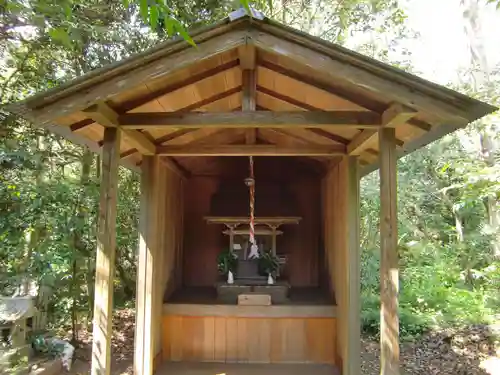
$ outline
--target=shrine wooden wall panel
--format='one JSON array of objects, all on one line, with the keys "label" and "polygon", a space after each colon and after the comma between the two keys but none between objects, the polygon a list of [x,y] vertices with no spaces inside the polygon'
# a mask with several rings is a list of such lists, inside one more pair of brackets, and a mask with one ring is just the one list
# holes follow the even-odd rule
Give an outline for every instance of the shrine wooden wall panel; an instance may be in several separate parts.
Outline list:
[{"label": "shrine wooden wall panel", "polygon": [[[217,192],[220,180],[213,177],[193,177],[186,182],[185,189],[185,213],[183,271],[183,281],[185,286],[213,286],[218,277],[216,266],[216,258],[218,253],[229,245],[228,237],[222,234],[223,226],[215,225],[208,225],[203,218],[210,215],[210,203],[212,195]],[[277,247],[288,254],[287,277],[292,286],[317,286],[319,278],[319,242],[321,233],[320,220],[321,181],[319,177],[307,177],[302,176],[291,180],[288,185],[290,191],[294,194],[299,212],[302,219],[299,225],[291,225],[283,226],[284,235],[277,237]],[[256,195],[257,205],[267,205]]]},{"label": "shrine wooden wall panel", "polygon": [[297,201],[296,203],[302,217],[301,222],[297,225],[284,226],[284,235],[277,241],[277,246],[281,246],[287,252],[289,257],[287,265],[289,280],[292,286],[317,286],[319,281],[319,250],[320,228],[320,195],[321,183],[319,179],[304,179],[291,183],[290,189],[294,194]]},{"label": "shrine wooden wall panel", "polygon": [[184,221],[183,218],[184,213],[183,200],[185,182],[170,169],[166,169],[164,185],[162,206],[165,207],[161,223],[162,233],[158,234],[162,241],[163,255],[163,259],[162,263],[164,268],[162,283],[165,287],[162,291],[164,297],[168,297],[182,282],[182,270],[183,230]]},{"label": "shrine wooden wall panel", "polygon": [[183,265],[183,281],[185,286],[213,286],[217,279],[216,256],[226,245],[222,233],[222,228],[215,225],[208,225],[204,219],[204,217],[209,215],[211,196],[217,191],[218,183],[218,179],[207,177],[192,177],[186,182],[185,191],[185,215],[184,238]]},{"label": "shrine wooden wall panel", "polygon": [[[345,243],[345,236],[342,235],[343,220],[345,220],[346,199],[341,182],[343,178],[342,170],[339,166],[335,166],[326,176],[323,182],[323,215],[324,219],[323,223],[324,235],[325,257],[327,262],[329,274],[330,287],[336,298],[339,323],[345,321],[345,315],[347,312],[345,308],[346,297],[345,293],[346,289],[343,276],[346,266],[344,261],[346,248]],[[343,325],[339,324],[337,339],[337,343],[339,350],[338,357],[338,362],[341,362],[344,355],[342,346],[346,345],[345,344],[346,339]]]},{"label": "shrine wooden wall panel", "polygon": [[342,162],[332,168],[323,180],[322,192],[323,208],[323,230],[325,258],[328,267],[330,287],[335,296],[337,307],[337,333],[338,362],[343,371],[347,371],[343,364],[347,366],[348,361],[359,355],[359,351],[352,343],[357,340],[359,342],[359,252],[359,244],[358,229],[353,227],[360,224],[353,215],[359,215],[359,201],[352,199],[355,194],[359,198],[359,184],[353,180],[358,176],[352,177],[355,172],[356,165],[345,158]]},{"label": "shrine wooden wall panel", "polygon": [[[154,284],[155,303],[154,304],[154,321],[160,321],[162,316],[162,301],[166,298],[180,285],[182,268],[179,263],[182,259],[183,238],[183,187],[184,181],[177,175],[163,165],[155,182],[159,185],[158,192],[158,196],[156,202],[160,208],[155,216],[158,221],[157,225],[158,231],[156,234],[157,245],[160,250],[159,259],[155,259],[155,267],[158,267],[158,282]],[[161,332],[155,331],[155,354],[161,353]]]},{"label": "shrine wooden wall panel", "polygon": [[314,363],[335,364],[336,318],[263,318],[192,316],[174,316],[163,316],[162,326],[163,354],[163,360],[170,361],[218,362],[239,363]]}]

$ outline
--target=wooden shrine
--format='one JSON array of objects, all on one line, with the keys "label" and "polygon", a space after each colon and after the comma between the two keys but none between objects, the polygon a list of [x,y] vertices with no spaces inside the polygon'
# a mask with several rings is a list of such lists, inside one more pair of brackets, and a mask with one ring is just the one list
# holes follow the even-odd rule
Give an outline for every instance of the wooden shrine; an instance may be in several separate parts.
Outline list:
[{"label": "wooden shrine", "polygon": [[[239,12],[213,26],[189,31],[197,47],[176,38],[10,106],[9,110],[67,139],[101,154],[101,198],[99,211],[92,364],[92,375],[110,375],[118,172],[120,164],[141,174],[141,191],[138,252],[134,368],[134,375],[191,373],[189,365],[210,373],[256,372],[254,364],[266,365],[266,371],[272,372],[276,363],[290,373],[301,363],[311,375],[327,374],[360,375],[360,315],[359,178],[377,169],[380,176],[381,375],[400,375],[398,306],[397,159],[496,110],[496,108],[383,63],[275,22],[256,13],[252,18]],[[254,226],[261,221],[274,233],[276,255],[286,249],[286,264],[279,276],[290,285],[286,303],[259,305],[217,302],[216,285],[220,278],[216,259],[249,217],[249,190],[241,182],[255,179]],[[255,175],[249,177],[249,156],[255,164]],[[171,370],[177,362],[185,365],[184,370]]]}]

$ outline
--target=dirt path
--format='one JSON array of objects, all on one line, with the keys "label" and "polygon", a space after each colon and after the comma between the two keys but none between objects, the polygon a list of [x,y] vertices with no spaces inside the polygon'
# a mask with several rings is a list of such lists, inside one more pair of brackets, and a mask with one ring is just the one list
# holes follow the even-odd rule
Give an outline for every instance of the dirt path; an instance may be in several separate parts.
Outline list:
[{"label": "dirt path", "polygon": [[[469,375],[500,375],[500,347],[499,336],[487,326],[473,326],[460,330],[434,332],[426,335],[414,342],[401,344],[401,355],[402,373],[406,375],[431,375],[438,374]],[[362,374],[371,375],[379,374],[379,346],[377,342],[363,339],[362,346]]]},{"label": "dirt path", "polygon": [[[403,343],[401,347],[401,360],[404,375],[432,375],[436,374],[471,375],[500,375],[500,327],[478,325],[459,330],[453,330],[434,332],[424,336],[417,341],[409,343]],[[135,319],[133,309],[119,310],[115,315],[113,323],[114,332],[112,346],[113,351],[112,374],[117,375],[132,374],[133,347]],[[363,375],[379,375],[379,346],[376,341],[364,339],[362,343],[361,365]],[[84,332],[79,336],[84,339],[83,346],[76,351],[76,359],[71,370],[70,375],[83,375],[89,373],[90,363],[91,337]]]}]

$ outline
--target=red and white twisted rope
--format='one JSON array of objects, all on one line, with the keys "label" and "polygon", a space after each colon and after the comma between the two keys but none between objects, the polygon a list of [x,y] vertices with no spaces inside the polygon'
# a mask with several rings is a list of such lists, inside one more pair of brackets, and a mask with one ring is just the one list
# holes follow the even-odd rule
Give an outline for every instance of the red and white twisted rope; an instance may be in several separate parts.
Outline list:
[{"label": "red and white twisted rope", "polygon": [[249,237],[250,243],[255,245],[255,238],[254,215],[255,193],[255,189],[254,168],[253,157],[251,156],[249,157],[250,173],[250,177],[252,180],[252,182],[249,187],[250,201],[250,212],[249,233]]}]

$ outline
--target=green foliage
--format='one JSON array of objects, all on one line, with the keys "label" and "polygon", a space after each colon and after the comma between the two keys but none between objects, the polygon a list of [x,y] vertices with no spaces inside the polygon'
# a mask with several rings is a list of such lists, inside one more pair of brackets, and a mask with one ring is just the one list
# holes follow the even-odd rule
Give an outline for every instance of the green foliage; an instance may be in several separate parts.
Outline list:
[{"label": "green foliage", "polygon": [[487,0],[485,1],[489,4],[493,4],[495,5],[497,10],[500,10],[500,0]]},{"label": "green foliage", "polygon": [[221,275],[227,275],[231,271],[234,275],[237,271],[238,259],[236,255],[228,249],[225,249],[218,254],[217,259],[217,266],[218,270]]},{"label": "green foliage", "polygon": [[279,268],[279,258],[275,255],[268,251],[264,251],[259,255],[258,262],[258,267],[260,275],[270,275],[268,274],[275,275]]},{"label": "green foliage", "polygon": [[[448,137],[402,159],[398,162],[399,178],[398,204],[399,210],[400,294],[400,329],[402,337],[412,338],[434,327],[478,323],[487,323],[494,319],[499,307],[500,261],[493,251],[491,231],[484,231],[486,214],[484,198],[500,186],[500,179],[493,178],[487,173],[478,175],[476,171],[484,169],[484,164],[462,146],[461,133]],[[379,203],[377,174],[371,174],[362,181],[362,279],[362,325],[365,332],[376,335],[379,327],[379,288],[378,217]]]}]

